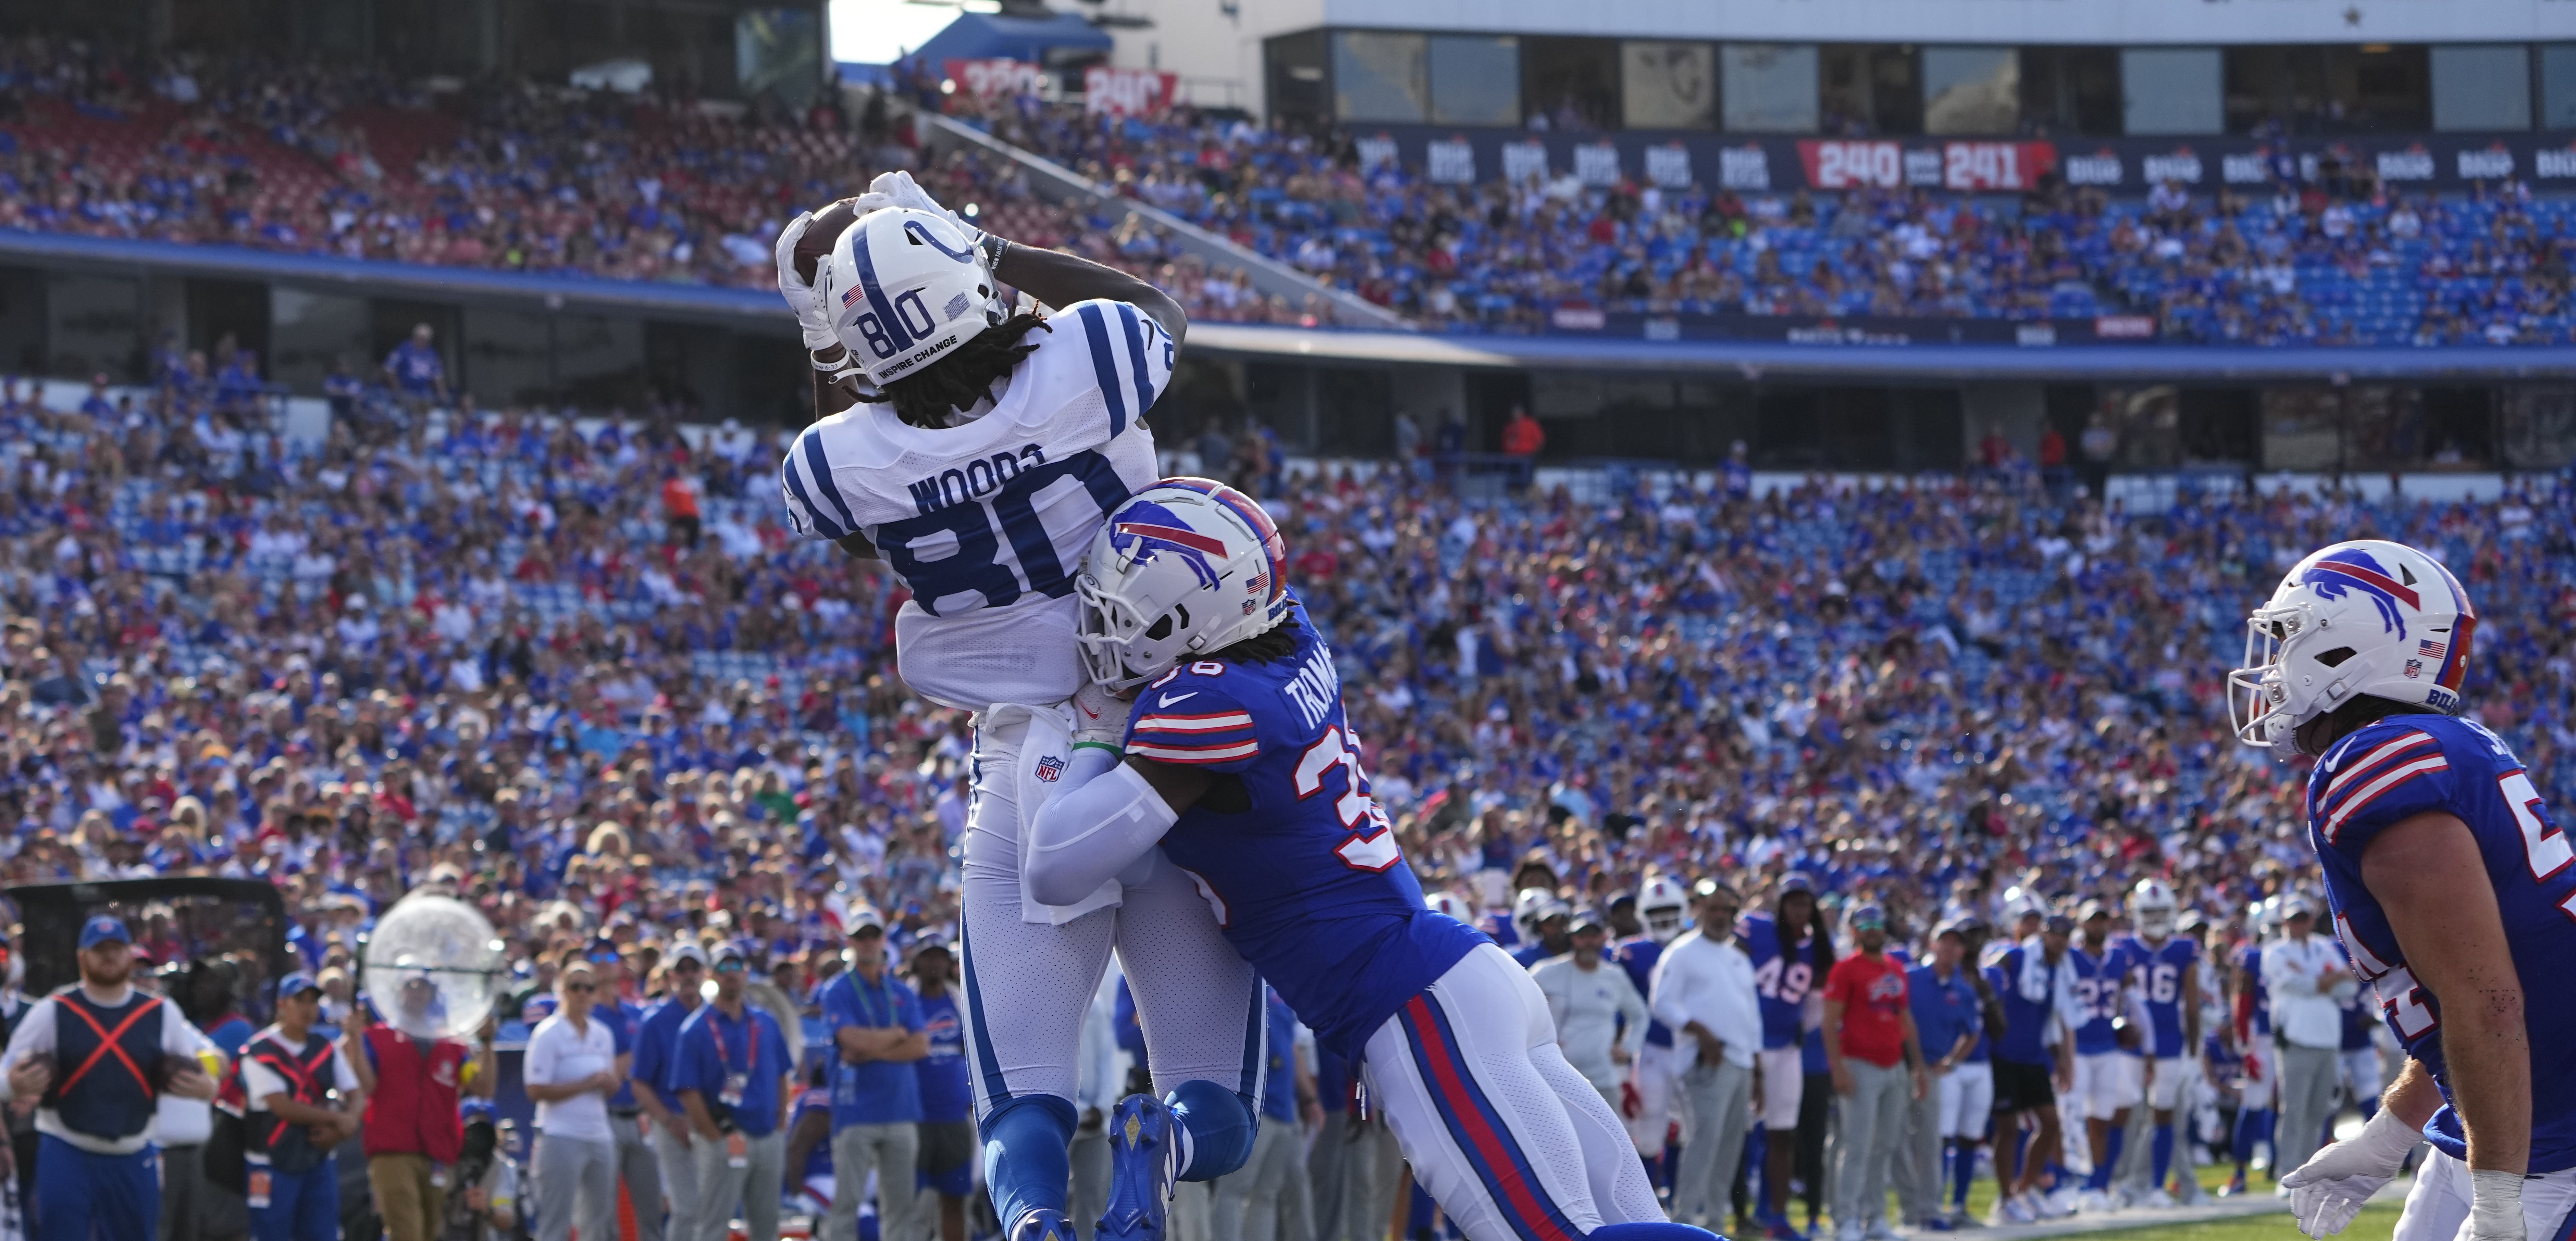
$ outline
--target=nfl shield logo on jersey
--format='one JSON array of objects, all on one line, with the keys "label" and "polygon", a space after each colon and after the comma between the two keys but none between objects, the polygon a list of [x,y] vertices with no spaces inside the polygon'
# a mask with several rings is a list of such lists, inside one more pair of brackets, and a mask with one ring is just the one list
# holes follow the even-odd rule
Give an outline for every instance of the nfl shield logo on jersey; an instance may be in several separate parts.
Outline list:
[{"label": "nfl shield logo on jersey", "polygon": [[1058,781],[1067,766],[1065,760],[1056,756],[1048,755],[1040,758],[1036,766],[1035,772],[1037,779],[1042,782],[1051,783]]}]

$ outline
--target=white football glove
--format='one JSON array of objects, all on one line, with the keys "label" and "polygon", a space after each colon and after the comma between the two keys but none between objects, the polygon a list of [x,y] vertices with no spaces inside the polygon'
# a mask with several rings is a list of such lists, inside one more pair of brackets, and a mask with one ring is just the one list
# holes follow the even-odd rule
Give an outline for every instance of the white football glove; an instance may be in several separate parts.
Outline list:
[{"label": "white football glove", "polygon": [[[807,210],[786,223],[774,244],[777,284],[782,297],[797,316],[802,340],[809,356],[842,344],[833,330],[831,309],[823,304],[821,291],[796,272],[796,249],[815,220],[815,213]],[[869,193],[852,200],[858,216],[896,204],[884,195]],[[836,374],[855,372],[857,367],[846,360],[834,363],[814,362],[816,369]],[[822,275],[818,264],[817,282]]]},{"label": "white football glove", "polygon": [[980,248],[987,234],[941,204],[915,181],[907,170],[895,170],[880,174],[870,184],[870,195],[884,195],[892,206],[918,210],[946,217],[962,231],[970,243]]},{"label": "white football glove", "polygon": [[2321,1240],[2342,1231],[2356,1216],[2363,1204],[2398,1173],[2404,1160],[2420,1138],[2420,1132],[2397,1118],[2392,1108],[2381,1107],[2356,1138],[2327,1145],[2299,1167],[2279,1179],[2289,1191],[2293,1213],[2303,1234]]},{"label": "white football glove", "polygon": [[1107,746],[1115,750],[1123,743],[1130,712],[1130,704],[1112,697],[1107,690],[1095,683],[1086,682],[1070,702],[1073,715],[1072,739],[1075,744],[1090,743]]}]

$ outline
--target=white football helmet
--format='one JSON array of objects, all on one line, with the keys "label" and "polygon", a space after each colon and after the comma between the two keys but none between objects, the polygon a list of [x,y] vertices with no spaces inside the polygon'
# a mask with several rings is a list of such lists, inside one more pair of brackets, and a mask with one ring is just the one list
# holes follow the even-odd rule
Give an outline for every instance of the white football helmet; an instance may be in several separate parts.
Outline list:
[{"label": "white football helmet", "polygon": [[2022,919],[2030,917],[2044,917],[2046,913],[2046,901],[2036,893],[2026,888],[2016,885],[2007,889],[2003,895],[2002,910],[2004,920],[2016,924]]},{"label": "white football helmet", "polygon": [[946,216],[913,209],[889,208],[868,213],[840,234],[821,273],[818,299],[843,347],[878,389],[917,372],[1004,320],[1006,312],[984,252]]},{"label": "white football helmet", "polygon": [[1666,876],[1658,875],[1645,881],[1640,890],[1637,902],[1637,913],[1648,937],[1658,943],[1669,943],[1681,933],[1686,917],[1688,898],[1682,884]]},{"label": "white football helmet", "polygon": [[1096,535],[1074,584],[1080,601],[1076,633],[1090,676],[1113,692],[1157,678],[1186,658],[1210,654],[1270,629],[1288,617],[1292,602],[1282,579],[1285,546],[1274,522],[1257,502],[1228,486],[1204,478],[1167,478],[1130,498],[1113,512]]},{"label": "white football helmet", "polygon": [[2179,902],[2173,890],[2162,881],[2150,878],[2142,880],[2135,886],[2128,900],[2129,912],[2135,931],[2141,936],[2160,941],[2173,935],[2179,913]]},{"label": "white football helmet", "polygon": [[2339,543],[2317,551],[2293,567],[2267,602],[2249,616],[2244,665],[2228,674],[2231,721],[2242,743],[2268,747],[2283,760],[2297,752],[2296,730],[2313,718],[2364,695],[2456,715],[2464,705],[2460,692],[2477,617],[2458,581],[2431,556],[2396,542],[2368,540]]},{"label": "white football helmet", "polygon": [[1453,892],[1439,891],[1426,895],[1425,906],[1430,910],[1471,926],[1475,924],[1476,920],[1473,910],[1465,899]]},{"label": "white football helmet", "polygon": [[1570,906],[1553,892],[1542,888],[1527,888],[1520,891],[1516,897],[1512,923],[1523,942],[1534,943],[1540,939],[1539,925],[1550,918],[1570,916]]}]

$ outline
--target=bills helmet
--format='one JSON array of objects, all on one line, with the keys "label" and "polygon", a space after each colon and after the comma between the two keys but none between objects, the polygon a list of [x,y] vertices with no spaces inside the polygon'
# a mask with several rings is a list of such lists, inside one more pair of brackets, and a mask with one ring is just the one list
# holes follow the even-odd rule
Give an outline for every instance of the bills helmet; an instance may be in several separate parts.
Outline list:
[{"label": "bills helmet", "polygon": [[1515,930],[1524,942],[1537,942],[1541,937],[1540,926],[1550,919],[1571,916],[1570,906],[1553,892],[1540,888],[1525,888],[1516,897],[1512,921]]},{"label": "bills helmet", "polygon": [[843,231],[833,246],[816,293],[840,343],[878,389],[918,372],[1004,320],[1006,311],[984,252],[947,217],[906,207],[874,210]]},{"label": "bills helmet", "polygon": [[2139,881],[2128,898],[2129,912],[2133,926],[2138,934],[2156,940],[2167,938],[2174,932],[2179,914],[2179,902],[2173,890],[2162,881],[2151,878]]},{"label": "bills helmet", "polygon": [[1472,926],[1476,921],[1473,909],[1464,898],[1453,892],[1437,891],[1426,895],[1425,906],[1431,911]]},{"label": "bills helmet", "polygon": [[1267,631],[1288,617],[1292,602],[1283,582],[1284,544],[1274,522],[1258,503],[1231,487],[1205,479],[1181,477],[1162,480],[1125,501],[1101,527],[1075,580],[1079,606],[1076,635],[1092,680],[1115,692],[1157,678],[1185,659],[1208,655]]},{"label": "bills helmet", "polygon": [[1682,885],[1668,877],[1659,875],[1644,881],[1637,899],[1637,913],[1649,938],[1658,943],[1669,943],[1680,934],[1685,920],[1688,900]]},{"label": "bills helmet", "polygon": [[2242,743],[2270,748],[2282,760],[2298,752],[2297,730],[2316,717],[2363,695],[2455,715],[2463,706],[2461,691],[2477,617],[2459,582],[2432,556],[2388,540],[2337,543],[2312,554],[2292,568],[2268,601],[2250,615],[2243,664],[2228,675],[2231,722]]}]

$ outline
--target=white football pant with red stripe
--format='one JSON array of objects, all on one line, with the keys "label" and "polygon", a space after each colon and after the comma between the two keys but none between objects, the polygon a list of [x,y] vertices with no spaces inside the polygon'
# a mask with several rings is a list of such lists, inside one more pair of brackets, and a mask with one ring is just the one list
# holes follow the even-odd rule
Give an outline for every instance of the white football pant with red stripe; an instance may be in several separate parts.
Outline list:
[{"label": "white football pant with red stripe", "polygon": [[1562,1055],[1544,996],[1528,974],[1497,946],[1480,945],[1379,1028],[1365,1046],[1370,1107],[1383,1113],[1417,1179],[1470,1241],[1573,1241],[1606,1224],[1666,1221],[1622,1122],[1597,1091]]}]

